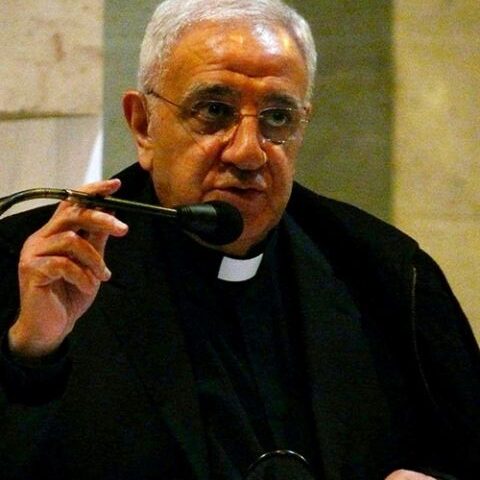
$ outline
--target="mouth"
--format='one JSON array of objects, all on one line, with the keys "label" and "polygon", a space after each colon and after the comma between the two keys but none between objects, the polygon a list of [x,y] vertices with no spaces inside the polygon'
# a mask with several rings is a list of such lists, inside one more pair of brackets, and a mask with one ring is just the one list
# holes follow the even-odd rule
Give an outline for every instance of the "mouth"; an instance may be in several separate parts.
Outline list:
[{"label": "mouth", "polygon": [[257,202],[265,196],[265,190],[257,187],[249,186],[221,186],[223,187],[218,187],[212,190],[209,196],[213,197],[217,200],[222,200],[233,204],[242,210],[248,209],[248,206]]},{"label": "mouth", "polygon": [[240,195],[246,194],[253,192],[261,193],[262,191],[261,189],[253,187],[240,187],[234,186],[230,187],[219,188],[220,191],[221,190],[229,192]]}]

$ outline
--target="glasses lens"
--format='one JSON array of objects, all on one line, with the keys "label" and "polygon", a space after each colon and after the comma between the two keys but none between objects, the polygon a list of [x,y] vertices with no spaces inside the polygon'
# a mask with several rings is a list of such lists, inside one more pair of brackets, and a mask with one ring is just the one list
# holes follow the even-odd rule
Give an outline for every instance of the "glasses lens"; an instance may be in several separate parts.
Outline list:
[{"label": "glasses lens", "polygon": [[[255,116],[249,114],[241,115],[235,107],[227,103],[213,100],[203,100],[194,103],[192,107],[188,109],[183,109],[184,115],[183,115],[192,131],[202,135],[209,135],[227,132],[245,116]],[[277,107],[274,107],[263,110],[258,116],[259,127],[261,133],[264,138],[275,143],[284,143],[296,133],[302,120],[300,112],[296,108]]]},{"label": "glasses lens", "polygon": [[298,453],[288,450],[279,450],[277,451],[269,452],[261,456],[255,463],[251,465],[244,480],[316,480],[306,459]]},{"label": "glasses lens", "polygon": [[222,131],[227,130],[235,123],[237,114],[235,108],[231,105],[217,101],[202,101],[194,104],[190,111],[189,120],[189,124],[194,132],[202,134],[213,134]]},{"label": "glasses lens", "polygon": [[298,111],[292,108],[271,108],[260,112],[259,119],[261,132],[264,137],[275,143],[283,143],[295,134],[300,124],[300,115]]}]

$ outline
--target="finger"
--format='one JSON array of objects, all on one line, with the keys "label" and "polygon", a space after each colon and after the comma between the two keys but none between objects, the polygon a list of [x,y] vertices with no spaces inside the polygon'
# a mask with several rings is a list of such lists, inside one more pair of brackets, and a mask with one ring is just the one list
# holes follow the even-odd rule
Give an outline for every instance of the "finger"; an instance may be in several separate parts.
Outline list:
[{"label": "finger", "polygon": [[[75,188],[75,190],[93,195],[106,196],[112,195],[114,193],[121,187],[121,181],[118,179],[110,179],[108,180],[101,180],[96,182],[92,182]],[[69,207],[73,203],[69,201],[62,201],[57,208],[57,212],[61,213],[64,209]]]},{"label": "finger", "polygon": [[69,231],[49,237],[48,242],[43,242],[41,250],[36,251],[34,255],[43,257],[54,256],[64,256],[76,262],[81,267],[85,267],[91,270],[94,275],[101,281],[105,281],[109,279],[111,274],[104,262],[103,257],[91,243],[79,235],[72,231]]},{"label": "finger", "polygon": [[121,181],[115,177],[114,179],[102,180],[85,184],[75,188],[74,190],[82,192],[93,195],[100,195],[102,196],[111,195],[118,191],[121,186]]},{"label": "finger", "polygon": [[113,178],[115,179],[103,180],[89,183],[76,188],[76,190],[91,194],[106,195],[111,195],[117,191],[121,185],[121,181],[117,178]]},{"label": "finger", "polygon": [[105,249],[109,236],[102,233],[94,232],[90,232],[92,233],[87,233],[86,232],[85,237],[88,241],[96,250],[102,257],[103,258],[104,257]]},{"label": "finger", "polygon": [[76,288],[83,293],[89,295],[93,295],[96,291],[100,283],[96,277],[92,275],[91,271],[87,269],[83,269],[73,261],[67,257],[61,256],[55,257],[52,256],[48,257],[41,257],[37,259],[33,266],[36,275],[30,278],[29,287],[46,287],[59,280],[63,280]]},{"label": "finger", "polygon": [[128,226],[119,220],[112,214],[98,210],[82,207],[78,205],[72,205],[63,209],[55,214],[50,220],[40,231],[42,236],[45,237],[69,230],[76,232],[82,230],[91,233],[102,233],[107,235],[122,236],[126,234],[128,230]]}]

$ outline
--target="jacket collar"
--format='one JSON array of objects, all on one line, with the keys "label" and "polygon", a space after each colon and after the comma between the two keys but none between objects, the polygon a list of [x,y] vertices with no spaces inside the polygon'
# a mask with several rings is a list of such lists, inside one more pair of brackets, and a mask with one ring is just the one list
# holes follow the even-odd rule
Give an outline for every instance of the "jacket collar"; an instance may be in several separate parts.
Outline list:
[{"label": "jacket collar", "polygon": [[[198,479],[209,479],[206,448],[198,401],[194,391],[195,385],[192,371],[169,285],[166,279],[166,261],[159,256],[152,257],[152,253],[160,247],[155,244],[155,219],[148,216],[136,216],[128,214],[128,218],[121,218],[129,224],[129,234],[121,239],[110,239],[106,255],[106,263],[112,266],[113,275],[111,281],[103,286],[101,306],[143,383],[148,394],[158,406],[164,420],[182,447]],[[140,200],[150,202],[148,195]]]},{"label": "jacket collar", "polygon": [[[312,241],[288,215],[286,225],[291,247],[290,254],[293,278],[297,289],[299,312],[306,357],[307,370],[320,457],[323,462],[326,478],[332,479],[349,478],[373,478],[376,459],[371,458],[383,448],[381,438],[374,433],[388,431],[388,407],[378,380],[362,318],[345,284],[338,278],[325,258]],[[371,432],[367,439],[364,432]]]}]

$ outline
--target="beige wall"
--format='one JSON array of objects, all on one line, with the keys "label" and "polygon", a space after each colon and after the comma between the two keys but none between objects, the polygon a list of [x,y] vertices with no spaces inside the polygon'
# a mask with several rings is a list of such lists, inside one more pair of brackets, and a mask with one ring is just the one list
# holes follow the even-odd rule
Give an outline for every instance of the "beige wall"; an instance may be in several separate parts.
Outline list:
[{"label": "beige wall", "polygon": [[396,0],[394,21],[396,77],[394,164],[394,222],[417,239],[425,249],[439,261],[471,321],[480,341],[480,93],[480,2],[476,0],[445,1],[441,0]]},{"label": "beige wall", "polygon": [[0,69],[0,196],[25,188],[49,186],[57,187],[78,185],[87,179],[98,178],[100,174],[102,89],[103,60],[102,56],[103,4],[102,0],[2,0],[2,18],[0,32],[0,44],[2,48],[2,59]]}]

